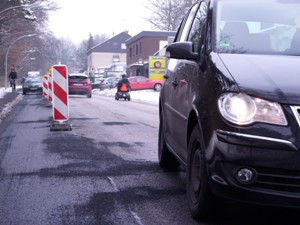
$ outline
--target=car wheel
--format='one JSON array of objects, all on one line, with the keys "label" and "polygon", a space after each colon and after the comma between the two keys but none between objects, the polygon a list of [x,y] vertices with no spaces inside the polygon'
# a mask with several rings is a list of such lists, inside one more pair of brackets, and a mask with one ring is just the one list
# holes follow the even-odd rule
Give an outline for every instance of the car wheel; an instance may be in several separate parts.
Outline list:
[{"label": "car wheel", "polygon": [[165,140],[165,135],[164,133],[163,122],[161,118],[159,125],[158,147],[158,159],[160,167],[166,169],[172,170],[176,170],[179,166],[180,165],[176,158],[175,157],[169,150],[167,147]]},{"label": "car wheel", "polygon": [[162,87],[162,85],[158,83],[154,85],[154,90],[156,91],[160,91]]},{"label": "car wheel", "polygon": [[23,95],[26,95],[26,93],[27,92],[23,91]]},{"label": "car wheel", "polygon": [[204,151],[201,146],[201,138],[199,126],[195,126],[192,132],[189,143],[188,150],[187,173],[187,194],[189,206],[191,213],[193,218],[198,219],[207,219],[210,215],[213,210],[215,200],[209,188],[208,176],[207,171],[205,158]]},{"label": "car wheel", "polygon": [[91,92],[90,95],[89,93],[87,97],[89,98],[93,97],[92,96]]}]

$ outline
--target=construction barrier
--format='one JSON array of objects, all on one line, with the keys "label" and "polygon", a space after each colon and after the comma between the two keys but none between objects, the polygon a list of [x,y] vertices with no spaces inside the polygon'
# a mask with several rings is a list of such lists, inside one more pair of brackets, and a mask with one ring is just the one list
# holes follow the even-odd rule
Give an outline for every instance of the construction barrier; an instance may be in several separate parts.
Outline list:
[{"label": "construction barrier", "polygon": [[52,126],[51,125],[51,130],[71,130],[71,126],[70,125],[67,121],[69,120],[69,106],[68,85],[68,76],[67,67],[64,65],[54,65],[52,68],[52,95],[53,121],[54,119]]},{"label": "construction barrier", "polygon": [[46,98],[48,98],[48,74],[47,74],[43,76],[43,96]]},{"label": "construction barrier", "polygon": [[53,99],[52,96],[52,74],[49,74],[48,79],[48,100],[51,104]]}]

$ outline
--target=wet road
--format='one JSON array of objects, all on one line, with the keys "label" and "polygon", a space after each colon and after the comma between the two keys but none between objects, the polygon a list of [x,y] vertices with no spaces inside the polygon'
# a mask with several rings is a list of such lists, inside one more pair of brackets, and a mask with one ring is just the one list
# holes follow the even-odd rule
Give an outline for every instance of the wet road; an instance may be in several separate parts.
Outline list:
[{"label": "wet road", "polygon": [[299,224],[294,222],[298,217],[299,211],[232,205],[226,205],[208,222],[198,222],[191,219],[187,206],[185,188],[185,173],[183,169],[174,173],[163,171],[158,167],[157,154],[158,107],[155,105],[124,101],[116,101],[112,98],[99,96],[95,96],[91,99],[80,96],[70,96],[70,123],[72,127],[72,131],[50,131],[50,124],[52,120],[52,109],[40,95],[26,95],[14,109],[12,113],[0,123],[0,161],[1,165],[0,188],[0,225],[98,225],[114,224],[137,225],[162,225],[166,224],[179,225],[209,224],[214,225],[268,225],[284,225]]},{"label": "wet road", "polygon": [[[131,102],[115,101],[111,98],[97,96],[91,99],[79,96],[70,97],[70,122],[72,126],[72,131],[50,131],[49,127],[52,116],[52,110],[39,95],[26,95],[9,116],[0,124],[1,140],[0,154],[1,166],[0,201],[0,224],[53,224],[57,225],[65,224],[181,224],[184,220],[196,224],[189,216],[185,200],[185,192],[183,179],[179,173],[165,173],[159,169],[157,162],[157,129],[158,125],[157,106]],[[183,208],[186,216],[178,221],[171,222]]]}]

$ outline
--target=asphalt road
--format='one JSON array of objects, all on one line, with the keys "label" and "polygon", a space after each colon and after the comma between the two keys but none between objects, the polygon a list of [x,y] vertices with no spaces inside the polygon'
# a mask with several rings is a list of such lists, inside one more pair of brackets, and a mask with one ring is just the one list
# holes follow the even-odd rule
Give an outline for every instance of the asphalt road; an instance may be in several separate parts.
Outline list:
[{"label": "asphalt road", "polygon": [[191,219],[187,205],[185,187],[185,172],[183,168],[175,172],[164,171],[159,168],[157,160],[158,105],[141,103],[130,101],[116,101],[111,97],[95,96],[91,99],[80,96],[70,96],[70,118],[69,122],[72,126],[72,131],[50,131],[50,125],[52,121],[52,107],[39,95],[13,95],[10,100],[17,99],[17,103],[0,124],[0,225],[94,225],[98,224],[135,225],[197,225],[288,225],[297,224],[299,211],[290,209],[280,209],[232,204],[220,205],[220,210],[213,215],[210,221],[202,222]]},{"label": "asphalt road", "polygon": [[41,96],[35,95],[25,95],[0,124],[0,161],[1,165],[0,200],[0,224],[40,224],[56,224],[104,224],[182,224],[188,221],[190,225],[199,223],[190,218],[186,202],[184,178],[184,172],[166,173],[158,168],[157,157],[157,131],[158,125],[157,106],[125,101],[116,101],[112,98],[95,96],[91,99],[80,96],[70,97],[70,122],[72,126],[72,131],[50,131],[52,110]]}]

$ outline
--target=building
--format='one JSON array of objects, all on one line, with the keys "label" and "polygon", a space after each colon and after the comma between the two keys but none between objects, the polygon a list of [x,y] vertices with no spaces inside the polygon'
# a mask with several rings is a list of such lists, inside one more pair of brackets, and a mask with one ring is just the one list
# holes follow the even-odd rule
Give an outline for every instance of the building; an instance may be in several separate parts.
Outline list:
[{"label": "building", "polygon": [[97,74],[104,73],[107,71],[116,71],[120,73],[126,72],[126,42],[131,36],[126,32],[121,32],[121,33],[90,49],[87,54],[88,54],[88,74]]},{"label": "building", "polygon": [[149,56],[152,56],[160,50],[164,48],[170,41],[175,36],[176,32],[168,31],[143,31],[132,37],[126,41],[127,56],[127,75],[132,76],[140,75],[148,77],[148,66]]}]

